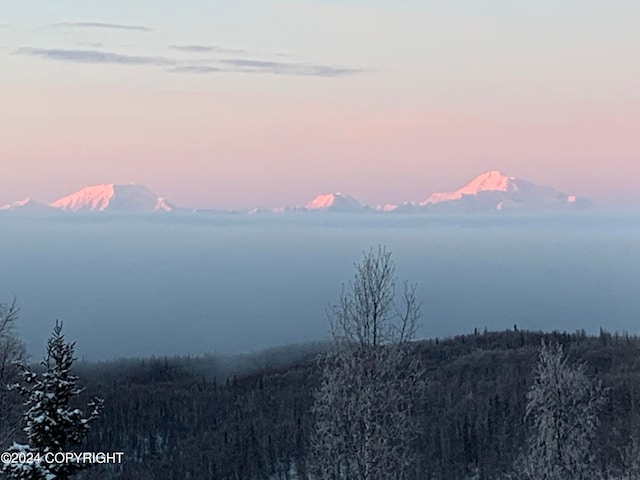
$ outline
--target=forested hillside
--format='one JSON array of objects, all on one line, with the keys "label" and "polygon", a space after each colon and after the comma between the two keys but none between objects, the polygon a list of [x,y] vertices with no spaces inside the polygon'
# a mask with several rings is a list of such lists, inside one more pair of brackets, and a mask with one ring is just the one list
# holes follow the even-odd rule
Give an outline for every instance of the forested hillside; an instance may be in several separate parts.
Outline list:
[{"label": "forested hillside", "polygon": [[[297,347],[287,363],[285,351],[263,357],[254,371],[236,372],[228,362],[223,367],[214,357],[134,360],[77,366],[87,398],[98,395],[105,399],[104,413],[90,432],[85,449],[126,452],[123,465],[98,467],[83,475],[92,479],[227,479],[306,478],[306,461],[312,425],[311,409],[320,374],[314,358],[319,348],[316,344],[307,355]],[[423,479],[495,479],[510,470],[528,435],[528,424],[525,420],[526,396],[542,340],[562,343],[571,363],[586,362],[587,374],[608,389],[594,448],[601,470],[621,471],[633,462],[631,440],[639,434],[640,338],[602,333],[597,337],[575,334],[515,331],[475,333],[441,341],[436,340],[412,343],[412,354],[421,359],[427,370],[427,385],[416,400],[416,446],[421,455],[410,478]]]}]

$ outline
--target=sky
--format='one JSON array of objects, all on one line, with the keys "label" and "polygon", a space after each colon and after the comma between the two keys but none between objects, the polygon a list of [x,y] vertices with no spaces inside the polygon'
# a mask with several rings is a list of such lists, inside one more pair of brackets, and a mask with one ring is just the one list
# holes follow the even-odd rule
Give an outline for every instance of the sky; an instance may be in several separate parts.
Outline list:
[{"label": "sky", "polygon": [[0,0],[0,205],[27,197],[49,202],[90,184],[139,182],[181,207],[246,208],[302,204],[321,192],[343,192],[371,205],[425,199],[431,192],[456,189],[480,173],[494,169],[607,205],[640,204],[638,180],[640,169],[640,59],[640,5],[637,1],[543,0],[529,2],[460,0],[455,2],[396,0],[239,0],[234,2],[145,0],[63,0],[55,2]]}]

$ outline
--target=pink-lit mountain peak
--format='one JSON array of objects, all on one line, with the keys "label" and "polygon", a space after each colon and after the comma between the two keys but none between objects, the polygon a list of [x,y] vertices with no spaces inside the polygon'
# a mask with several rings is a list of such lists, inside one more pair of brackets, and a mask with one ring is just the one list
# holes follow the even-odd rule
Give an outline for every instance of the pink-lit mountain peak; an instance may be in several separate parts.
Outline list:
[{"label": "pink-lit mountain peak", "polygon": [[497,170],[493,170],[478,176],[465,186],[459,190],[466,194],[473,194],[482,191],[493,190],[504,191],[508,191],[517,187],[515,183],[516,179],[515,177],[506,176]]},{"label": "pink-lit mountain peak", "polygon": [[424,201],[419,203],[422,205],[432,204],[459,199],[466,195],[477,195],[479,192],[486,191],[514,192],[519,190],[518,184],[524,182],[513,177],[504,175],[499,170],[492,170],[480,175],[461,188],[455,191],[434,193]]},{"label": "pink-lit mountain peak", "polygon": [[305,205],[305,209],[311,211],[360,211],[365,207],[352,196],[339,193],[322,194],[317,196]]},{"label": "pink-lit mountain peak", "polygon": [[158,196],[142,185],[133,185],[100,184],[86,187],[72,194],[50,203],[52,207],[67,211],[108,211],[131,212],[166,211],[171,211],[173,207],[162,198]]},{"label": "pink-lit mountain peak", "polygon": [[101,184],[86,187],[76,192],[52,202],[50,206],[64,210],[75,211],[83,210],[96,211],[104,211],[108,206],[111,199],[114,195],[114,184]]}]

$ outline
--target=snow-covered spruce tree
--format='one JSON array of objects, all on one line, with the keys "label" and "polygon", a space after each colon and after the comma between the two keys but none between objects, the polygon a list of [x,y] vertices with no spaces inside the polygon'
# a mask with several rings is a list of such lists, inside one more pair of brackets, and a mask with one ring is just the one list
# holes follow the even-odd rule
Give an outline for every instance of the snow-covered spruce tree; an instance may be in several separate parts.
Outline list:
[{"label": "snow-covered spruce tree", "polygon": [[[102,400],[97,398],[88,404],[91,414],[85,418],[82,411],[69,405],[83,390],[76,386],[77,377],[69,373],[74,362],[74,343],[67,343],[62,333],[62,323],[57,321],[47,345],[47,353],[41,364],[44,371],[39,375],[26,366],[22,366],[22,382],[14,386],[25,399],[25,410],[23,415],[27,444],[14,443],[8,452],[21,452],[43,456],[49,452],[55,453],[68,451],[70,447],[79,445],[90,427],[90,423],[98,417],[102,408]],[[3,466],[4,473],[10,478],[25,480],[65,480],[88,465],[73,463],[47,463],[43,461],[23,464],[8,463]]]},{"label": "snow-covered spruce tree", "polygon": [[595,464],[594,439],[599,422],[598,413],[605,399],[605,393],[600,384],[595,384],[586,376],[584,364],[570,365],[561,345],[548,345],[543,342],[534,372],[534,381],[527,394],[526,416],[531,423],[526,455],[519,460],[517,478],[541,480],[591,480],[599,478],[599,473]]},{"label": "snow-covered spruce tree", "polygon": [[314,424],[308,461],[312,479],[359,479],[366,480],[403,479],[418,455],[411,445],[417,434],[411,407],[422,393],[424,386],[424,370],[417,359],[410,354],[408,342],[414,337],[420,313],[420,306],[415,297],[415,286],[404,285],[401,302],[397,302],[395,292],[395,267],[390,254],[384,247],[365,253],[362,262],[355,265],[356,273],[348,290],[344,290],[337,304],[330,309],[334,349],[321,360],[323,371],[320,388],[316,391],[313,409]]}]

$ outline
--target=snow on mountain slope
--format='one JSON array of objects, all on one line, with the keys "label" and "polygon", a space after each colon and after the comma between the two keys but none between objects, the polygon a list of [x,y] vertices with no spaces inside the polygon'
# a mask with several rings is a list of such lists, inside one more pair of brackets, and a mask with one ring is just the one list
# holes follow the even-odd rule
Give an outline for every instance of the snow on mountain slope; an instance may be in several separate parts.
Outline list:
[{"label": "snow on mountain slope", "polygon": [[533,211],[554,209],[588,205],[589,201],[562,193],[549,186],[540,186],[518,178],[504,175],[497,170],[493,170],[482,174],[461,188],[455,191],[434,193],[425,200],[416,204],[423,209],[442,211],[461,211],[465,212],[486,211]]},{"label": "snow on mountain slope", "polygon": [[27,198],[22,200],[14,202],[8,205],[0,206],[0,211],[20,212],[39,213],[45,213],[55,210],[45,203],[39,202],[30,198]]},{"label": "snow on mountain slope", "polygon": [[308,211],[353,212],[362,212],[368,208],[351,196],[338,193],[332,193],[330,194],[322,194],[317,196],[306,204],[304,208]]},{"label": "snow on mountain slope", "polygon": [[453,192],[441,192],[432,194],[424,201],[419,204],[425,205],[460,199],[465,195],[476,195],[480,192],[485,191],[516,192],[520,189],[518,183],[524,182],[513,177],[508,177],[502,174],[498,170],[493,170],[480,175],[463,187]]},{"label": "snow on mountain slope", "polygon": [[93,212],[98,211],[129,212],[141,212],[164,211],[168,212],[173,210],[173,206],[166,202],[164,198],[158,196],[142,185],[128,185],[102,184],[86,187],[72,194],[59,199],[51,203],[50,206],[61,210],[74,212],[83,211]]}]

